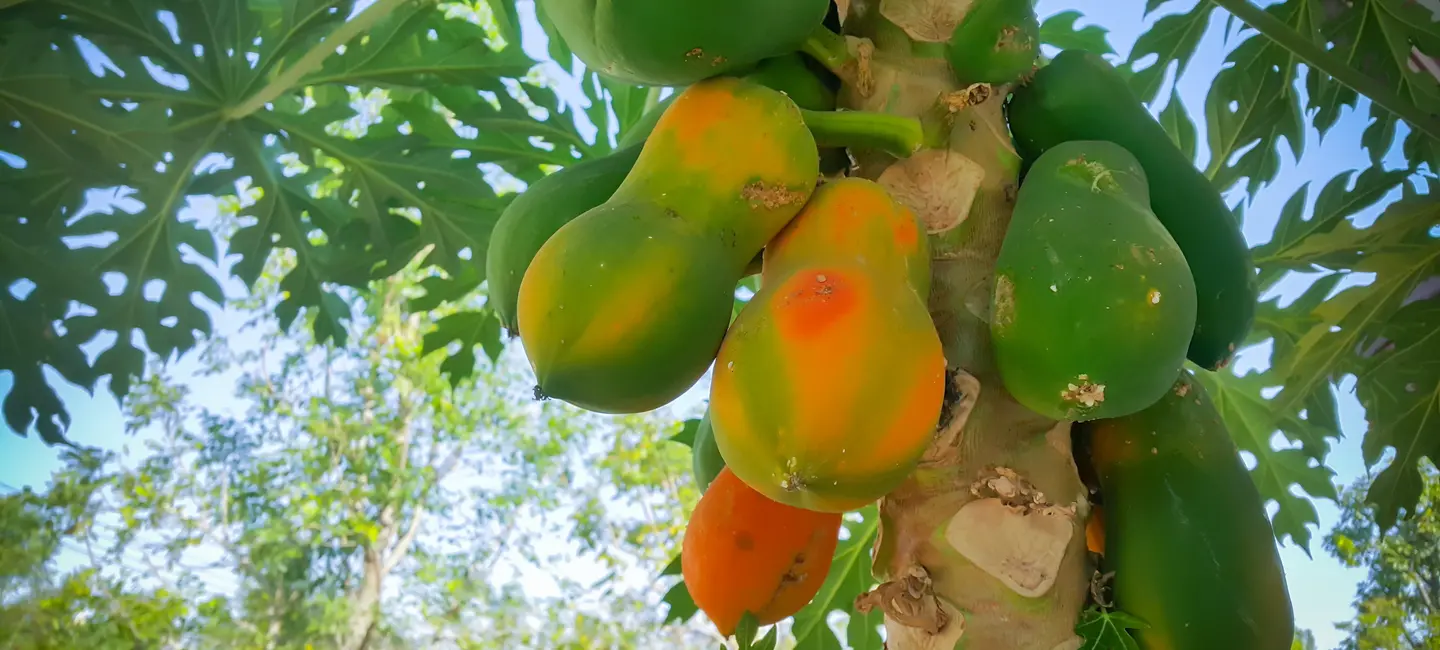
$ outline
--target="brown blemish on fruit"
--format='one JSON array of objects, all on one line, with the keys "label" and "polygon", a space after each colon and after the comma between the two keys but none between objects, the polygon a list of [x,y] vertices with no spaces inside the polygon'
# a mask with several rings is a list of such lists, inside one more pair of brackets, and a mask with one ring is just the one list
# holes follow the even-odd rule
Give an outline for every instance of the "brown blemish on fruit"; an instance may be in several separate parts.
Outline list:
[{"label": "brown blemish on fruit", "polygon": [[1086,408],[1092,408],[1105,400],[1105,385],[1092,383],[1087,374],[1079,374],[1076,379],[1078,383],[1071,383],[1060,393],[1063,401],[1081,405]]},{"label": "brown blemish on fruit", "polygon": [[748,551],[754,549],[754,538],[747,532],[741,531],[736,533],[735,538],[735,544],[738,549]]},{"label": "brown blemish on fruit", "polygon": [[772,185],[757,181],[744,186],[741,192],[741,196],[753,205],[762,205],[767,209],[774,209],[803,202],[806,198],[805,193],[794,191],[780,185]]},{"label": "brown blemish on fruit", "polygon": [[1174,394],[1179,397],[1185,397],[1190,391],[1191,387],[1189,383],[1184,381],[1178,382],[1177,383],[1174,390]]},{"label": "brown blemish on fruit", "polygon": [[1007,328],[1014,322],[1014,287],[1013,282],[1008,275],[1000,274],[997,279],[995,294],[993,321],[997,328]]},{"label": "brown blemish on fruit", "polygon": [[721,65],[726,61],[725,57],[721,56],[716,56],[711,60],[711,65],[717,67]]},{"label": "brown blemish on fruit", "polygon": [[702,49],[697,47],[685,53],[685,58],[698,58],[702,57],[704,53]]}]

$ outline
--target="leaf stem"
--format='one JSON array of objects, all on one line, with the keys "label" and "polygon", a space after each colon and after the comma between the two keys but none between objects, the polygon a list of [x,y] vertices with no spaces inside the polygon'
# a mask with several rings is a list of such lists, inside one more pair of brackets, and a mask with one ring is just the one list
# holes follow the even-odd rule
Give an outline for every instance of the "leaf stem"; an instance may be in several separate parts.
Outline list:
[{"label": "leaf stem", "polygon": [[230,121],[242,119],[258,110],[298,84],[302,77],[319,68],[322,63],[341,46],[360,34],[367,31],[396,8],[413,0],[378,0],[359,14],[342,24],[320,42],[313,46],[290,66],[284,69],[270,82],[243,102],[225,112],[225,118]]},{"label": "leaf stem", "polygon": [[1210,0],[1259,32],[1289,50],[1317,71],[1325,73],[1343,85],[1364,96],[1406,122],[1411,128],[1425,133],[1440,142],[1440,114],[1427,112],[1412,104],[1377,80],[1353,68],[1338,57],[1325,50],[1275,17],[1245,0]]},{"label": "leaf stem", "polygon": [[838,111],[818,111],[801,109],[803,119],[820,147],[850,147],[878,149],[900,158],[908,157],[920,148],[925,140],[922,125],[918,119],[876,112],[844,110]]},{"label": "leaf stem", "polygon": [[844,36],[832,32],[827,27],[820,25],[805,39],[800,51],[814,59],[838,76],[844,78],[846,65],[850,63],[853,59]]}]

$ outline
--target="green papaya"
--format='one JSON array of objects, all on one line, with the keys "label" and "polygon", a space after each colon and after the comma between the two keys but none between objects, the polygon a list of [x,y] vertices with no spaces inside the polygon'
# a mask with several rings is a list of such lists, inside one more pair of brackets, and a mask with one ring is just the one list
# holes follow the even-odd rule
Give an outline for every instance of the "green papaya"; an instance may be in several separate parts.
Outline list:
[{"label": "green papaya", "polygon": [[732,0],[728,2],[697,2],[677,3],[672,0],[540,0],[539,7],[577,57],[588,67],[609,78],[626,83],[654,86],[685,86],[707,78],[742,70],[767,58],[796,51],[811,32],[820,28],[830,7],[829,0]]},{"label": "green papaya", "polygon": [[1036,73],[1032,81],[1016,90],[1007,107],[1007,116],[1017,149],[1025,161],[1032,162],[1049,149],[1069,140],[1105,140],[1117,143],[1134,154],[1147,175],[1150,191],[1150,206],[1188,258],[1194,272],[1198,304],[1195,331],[1188,349],[1188,359],[1210,371],[1226,366],[1252,327],[1258,298],[1258,280],[1247,243],[1234,216],[1215,187],[1176,146],[1115,68],[1098,55],[1080,50],[1064,50]]},{"label": "green papaya", "polygon": [[551,174],[535,182],[508,205],[492,231],[486,259],[486,272],[489,300],[499,315],[503,326],[512,333],[518,332],[517,302],[523,276],[534,256],[549,237],[571,220],[609,199],[630,171],[639,155],[641,147],[631,146],[605,156],[582,161]]},{"label": "green papaya", "polygon": [[698,490],[703,493],[718,475],[726,466],[715,439],[710,413],[708,408],[698,426],[692,444],[692,469]]},{"label": "green papaya", "polygon": [[999,84],[1011,83],[1031,73],[1034,69],[1040,41],[1038,20],[1031,0],[976,0],[958,23],[948,43],[947,55],[956,81],[963,85],[978,83]]},{"label": "green papaya", "polygon": [[1133,633],[1143,650],[1286,650],[1291,647],[1294,622],[1285,576],[1263,500],[1244,465],[1222,419],[1200,382],[1184,371],[1168,392],[1149,408],[1126,417],[1077,424],[1075,434],[1082,457],[1087,453],[1097,475],[1104,504],[1104,571],[1113,571],[1114,606],[1143,620],[1149,627]]},{"label": "green papaya", "polygon": [[1183,366],[1196,315],[1195,285],[1184,254],[1148,207],[1146,175],[1133,155],[1117,144],[1101,141],[1073,141],[1057,145],[1038,158],[1021,185],[998,259],[992,303],[991,329],[995,359],[1004,384],[1019,402],[1038,413],[1060,420],[1086,420],[1127,415],[1147,407],[1162,396]]},{"label": "green papaya", "polygon": [[818,147],[797,106],[783,94],[751,81],[727,76],[708,79],[685,88],[661,117],[630,172],[609,199],[561,227],[537,252],[522,278],[518,303],[518,326],[524,349],[536,376],[538,392],[598,413],[636,413],[661,407],[689,389],[713,362],[731,318],[735,287],[753,258],[804,206],[818,181]]}]

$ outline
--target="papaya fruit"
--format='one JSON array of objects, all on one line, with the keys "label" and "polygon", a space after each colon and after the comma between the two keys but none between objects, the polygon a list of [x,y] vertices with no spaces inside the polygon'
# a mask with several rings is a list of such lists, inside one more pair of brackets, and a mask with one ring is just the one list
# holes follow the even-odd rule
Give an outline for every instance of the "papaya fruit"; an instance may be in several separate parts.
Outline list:
[{"label": "papaya fruit", "polygon": [[1166,394],[1149,408],[1132,415],[1076,425],[1076,433],[1099,478],[1104,505],[1104,570],[1112,571],[1115,607],[1141,619],[1150,627],[1133,633],[1144,650],[1212,650],[1220,647],[1250,650],[1288,650],[1293,639],[1293,613],[1283,569],[1263,500],[1244,465],[1221,416],[1199,382],[1185,371]]},{"label": "papaya fruit", "polygon": [[[520,283],[526,269],[541,245],[564,224],[608,199],[630,171],[638,157],[640,147],[654,129],[660,117],[678,95],[672,94],[649,110],[619,137],[616,150],[608,155],[578,162],[537,181],[506,208],[492,231],[486,259],[489,294],[504,326],[511,332],[518,332],[516,309]],[[794,53],[762,61],[744,77],[785,93],[802,108],[814,110],[834,110],[838,83],[828,71],[819,70]],[[758,273],[759,257],[757,253],[754,270],[746,275]],[[820,153],[834,157],[837,152],[827,150]]]},{"label": "papaya fruit", "polygon": [[518,332],[517,305],[522,279],[534,256],[548,239],[565,224],[609,199],[632,168],[640,152],[640,146],[632,146],[605,156],[577,162],[535,182],[508,205],[492,230],[486,260],[489,303],[494,306],[504,327],[512,333]]},{"label": "papaya fruit", "polygon": [[698,426],[692,444],[692,469],[697,487],[703,494],[725,466],[724,460],[715,441],[710,415],[708,408]]},{"label": "papaya fruit", "polygon": [[1024,161],[1032,162],[1049,149],[1070,140],[1108,140],[1130,150],[1147,174],[1152,210],[1179,245],[1192,266],[1198,299],[1196,329],[1189,345],[1188,359],[1208,370],[1225,367],[1252,327],[1258,298],[1258,281],[1249,248],[1234,216],[1215,187],[1176,146],[1115,68],[1098,55],[1074,49],[1063,51],[1036,73],[1029,83],[1015,90],[1006,112],[1016,146]]},{"label": "papaya fruit", "polygon": [[813,192],[819,175],[816,143],[801,118],[800,109],[782,93],[736,77],[716,77],[687,87],[661,116],[632,169],[609,199],[561,227],[537,252],[521,280],[517,319],[523,346],[536,375],[538,392],[599,413],[637,413],[661,407],[694,385],[714,359],[731,317],[735,288],[747,265],[798,212]]},{"label": "papaya fruit", "polygon": [[956,81],[963,85],[979,83],[1004,84],[1019,80],[1033,71],[1040,44],[1039,23],[1031,0],[976,0],[957,25],[947,45],[947,55]]},{"label": "papaya fruit", "polygon": [[730,636],[746,611],[754,615],[762,626],[772,624],[794,614],[810,602],[825,581],[838,542],[841,515],[837,513],[818,513],[777,503],[754,490],[727,469],[722,469],[693,510],[682,539],[681,567],[683,579],[696,605],[710,618],[722,635]]},{"label": "papaya fruit", "polygon": [[732,0],[728,2],[691,2],[678,4],[672,0],[540,0],[539,6],[577,57],[588,67],[611,79],[637,85],[662,86],[684,86],[715,76],[742,70],[766,58],[796,51],[811,32],[821,27],[829,8],[829,0]]},{"label": "papaya fruit", "polygon": [[1050,418],[1079,421],[1128,415],[1149,406],[1165,393],[1184,363],[1196,316],[1195,286],[1185,255],[1149,209],[1145,173],[1132,155],[1121,146],[1105,141],[1072,141],[1055,146],[1037,159],[1022,183],[997,261],[991,323],[994,356],[1004,385],[1022,405]]},{"label": "papaya fruit", "polygon": [[930,277],[928,241],[915,215],[876,183],[856,177],[823,183],[797,217],[766,248],[760,288],[732,324],[716,360],[709,403],[715,439],[728,468],[753,488],[777,502],[817,511],[838,512],[860,508],[889,492],[908,475],[933,437],[943,400],[946,367],[940,340],[926,308]]}]

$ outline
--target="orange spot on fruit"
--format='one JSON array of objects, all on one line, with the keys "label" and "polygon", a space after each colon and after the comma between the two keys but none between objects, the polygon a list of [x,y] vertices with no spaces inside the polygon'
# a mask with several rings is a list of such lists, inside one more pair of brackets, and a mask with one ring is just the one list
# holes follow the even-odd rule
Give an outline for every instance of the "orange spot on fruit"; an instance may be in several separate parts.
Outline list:
[{"label": "orange spot on fruit", "polygon": [[784,284],[777,288],[777,300],[775,306],[775,315],[782,338],[789,341],[810,339],[820,334],[855,310],[858,300],[856,282],[852,275],[835,270],[822,269],[796,271]]}]

